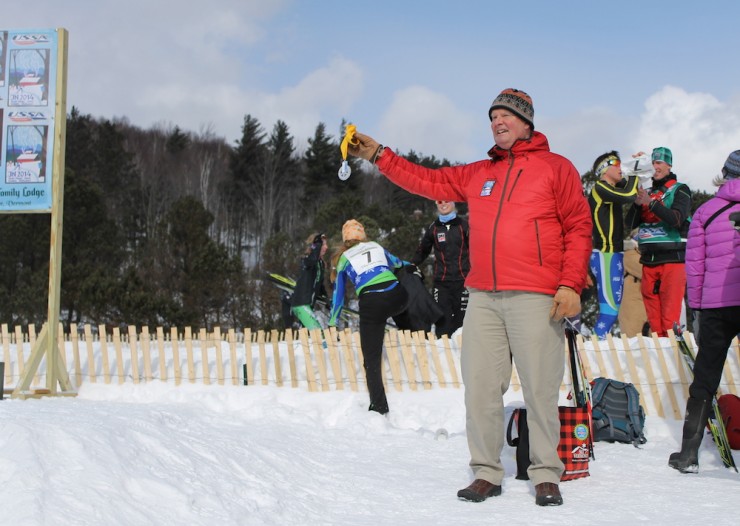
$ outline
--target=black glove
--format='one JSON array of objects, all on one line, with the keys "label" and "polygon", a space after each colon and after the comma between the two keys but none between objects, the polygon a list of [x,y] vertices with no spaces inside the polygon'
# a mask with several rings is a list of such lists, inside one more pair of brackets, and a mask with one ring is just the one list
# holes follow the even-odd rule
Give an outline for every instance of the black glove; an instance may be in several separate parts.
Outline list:
[{"label": "black glove", "polygon": [[421,280],[423,281],[424,280],[424,276],[422,272],[416,265],[412,264],[405,266],[407,273],[412,274],[416,276]]},{"label": "black glove", "polygon": [[730,214],[729,218],[731,222],[736,230],[740,230],[740,212],[734,212]]},{"label": "black glove", "polygon": [[323,240],[325,236],[323,233],[318,233],[314,238],[312,242],[312,244],[323,244]]}]

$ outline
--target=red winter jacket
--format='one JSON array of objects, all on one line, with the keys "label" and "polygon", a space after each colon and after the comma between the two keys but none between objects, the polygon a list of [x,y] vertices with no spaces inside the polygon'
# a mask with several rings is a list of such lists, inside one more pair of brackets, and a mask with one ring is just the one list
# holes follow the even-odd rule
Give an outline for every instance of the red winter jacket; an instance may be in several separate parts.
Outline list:
[{"label": "red winter jacket", "polygon": [[572,163],[563,157],[550,152],[546,136],[535,131],[530,139],[517,141],[509,151],[494,146],[488,153],[491,159],[460,166],[430,169],[409,162],[387,148],[377,162],[378,169],[391,181],[408,191],[428,198],[467,202],[469,209],[471,270],[465,281],[467,287],[492,291],[512,290],[554,294],[560,284],[570,287],[580,293],[586,283],[588,263],[592,247],[592,223],[588,203],[584,196],[579,175]]}]

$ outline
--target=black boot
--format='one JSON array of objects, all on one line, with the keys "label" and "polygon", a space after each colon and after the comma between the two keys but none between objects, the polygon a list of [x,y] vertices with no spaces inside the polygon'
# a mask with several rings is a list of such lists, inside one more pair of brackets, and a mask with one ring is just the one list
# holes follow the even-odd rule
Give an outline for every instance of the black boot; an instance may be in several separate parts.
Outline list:
[{"label": "black boot", "polygon": [[683,429],[681,451],[672,453],[669,458],[669,466],[683,473],[698,473],[698,452],[704,433],[705,426],[706,426],[712,402],[711,400],[701,400],[690,397],[687,402],[685,419]]}]

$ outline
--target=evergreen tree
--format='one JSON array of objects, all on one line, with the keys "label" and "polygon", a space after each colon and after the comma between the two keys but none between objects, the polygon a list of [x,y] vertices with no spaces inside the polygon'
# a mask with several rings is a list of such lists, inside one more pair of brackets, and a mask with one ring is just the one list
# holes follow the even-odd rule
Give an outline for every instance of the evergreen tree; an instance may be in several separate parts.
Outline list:
[{"label": "evergreen tree", "polygon": [[277,288],[265,282],[264,277],[269,271],[293,277],[294,279],[298,277],[300,252],[297,245],[293,242],[288,234],[284,232],[278,232],[267,240],[264,247],[261,269],[256,269],[252,271],[253,284],[252,289],[256,302],[255,306],[258,313],[258,326],[268,329],[282,328],[281,305],[281,295]]},{"label": "evergreen tree", "polygon": [[714,194],[710,194],[701,190],[692,189],[691,215],[693,215],[700,206],[709,200],[714,197]]},{"label": "evergreen tree", "polygon": [[[348,220],[363,214],[365,208],[361,194],[344,194],[324,201],[318,209],[315,218],[314,224],[319,227],[315,230],[320,230],[330,236],[337,234],[341,234],[342,225]],[[308,231],[303,232],[308,235]]]},{"label": "evergreen tree", "polygon": [[298,211],[298,199],[303,189],[300,184],[299,162],[295,155],[294,141],[285,122],[278,120],[275,125],[268,141],[268,150],[269,154],[263,175],[257,182],[258,194],[258,200],[256,204],[261,221],[261,239],[266,240],[278,231],[294,231],[297,225]]},{"label": "evergreen tree", "polygon": [[145,238],[145,234],[143,226],[144,214],[142,207],[143,202],[139,174],[133,161],[133,157],[124,144],[124,137],[115,124],[109,121],[104,121],[98,126],[95,144],[95,172],[93,180],[103,188],[108,190],[105,194],[110,215],[120,229],[125,240],[127,249],[132,253]]},{"label": "evergreen tree", "polygon": [[50,218],[49,214],[14,214],[12,215],[0,215],[0,237],[3,241],[3,247],[0,251],[0,322],[11,325],[25,325],[29,323],[41,324],[47,318],[49,264]]},{"label": "evergreen tree", "polygon": [[[355,194],[359,192],[363,175],[358,168],[358,162],[355,158],[349,157],[354,175],[345,181],[339,180],[337,173],[341,165],[341,154],[338,143],[327,135],[324,123],[320,123],[317,127],[313,137],[308,140],[309,145],[303,157],[305,166],[304,189],[301,201],[303,208],[310,223],[322,202],[333,199],[338,196],[343,196],[347,194]],[[324,229],[319,225],[320,230]]]},{"label": "evergreen tree", "polygon": [[[67,121],[66,156],[68,175],[65,209],[62,299],[64,321],[148,324],[193,324],[230,323],[257,328],[276,327],[281,305],[263,287],[263,271],[270,270],[296,275],[305,237],[312,231],[326,232],[334,248],[341,243],[341,225],[351,217],[364,222],[369,235],[406,260],[415,250],[425,218],[434,215],[434,202],[397,188],[365,161],[348,158],[354,174],[347,182],[337,179],[341,158],[338,147],[347,123],[342,122],[335,140],[319,122],[304,155],[297,157],[294,141],[285,122],[278,121],[268,136],[254,117],[245,115],[241,137],[233,147],[211,134],[194,135],[175,125],[143,130],[129,124],[126,119],[95,119],[73,107]],[[0,216],[0,231],[5,243],[0,255],[0,316],[11,323],[42,322],[46,316],[48,279],[49,219],[46,215]],[[450,162],[410,152],[405,156],[428,167],[448,166]],[[244,266],[253,270],[245,276]]]},{"label": "evergreen tree", "polygon": [[167,139],[166,146],[167,151],[172,154],[177,154],[182,152],[187,149],[190,144],[190,137],[179,128],[179,126],[175,126]]},{"label": "evergreen tree", "polygon": [[127,324],[137,326],[146,326],[153,327],[170,325],[171,313],[177,311],[176,298],[169,295],[169,291],[160,287],[154,273],[151,260],[145,260],[141,263],[136,265],[130,265],[123,269],[121,279],[117,284],[114,295],[115,302],[112,308],[111,322],[117,325]]},{"label": "evergreen tree", "polygon": [[319,123],[312,138],[308,139],[309,145],[304,154],[305,171],[304,176],[304,189],[300,201],[305,214],[309,221],[313,219],[322,201],[333,198],[334,192],[329,181],[329,175],[337,164],[336,159],[337,146],[326,133],[324,123]]},{"label": "evergreen tree", "polygon": [[120,236],[114,223],[108,216],[101,189],[94,183],[76,174],[71,170],[67,170],[65,180],[65,190],[62,247],[62,284],[61,305],[68,324],[72,322],[79,323],[84,320],[94,322],[104,322],[109,320],[111,300],[120,276],[122,255]]},{"label": "evergreen tree", "polygon": [[116,124],[107,120],[97,122],[88,115],[82,115],[74,107],[67,123],[67,139],[65,153],[66,167],[80,177],[97,185],[102,189],[109,216],[121,230],[129,250],[134,250],[143,237],[143,221],[142,199],[139,175],[133,162],[133,156],[127,149],[123,137]]},{"label": "evergreen tree", "polygon": [[160,227],[160,245],[165,249],[152,264],[163,285],[168,297],[175,299],[171,312],[165,313],[168,322],[179,326],[183,325],[209,327],[227,315],[226,308],[231,286],[243,279],[241,263],[237,258],[230,258],[224,246],[216,243],[209,237],[208,230],[213,220],[213,215],[205,209],[200,201],[190,195],[175,201]]},{"label": "evergreen tree", "polygon": [[251,207],[252,201],[251,195],[255,190],[253,182],[259,179],[259,174],[263,172],[267,154],[267,148],[265,142],[265,133],[257,119],[247,114],[242,127],[242,136],[231,154],[230,165],[230,180],[224,184],[223,194],[225,199],[228,219],[227,228],[230,233],[229,245],[233,247],[233,253],[240,255],[254,247],[256,219]]},{"label": "evergreen tree", "polygon": [[77,108],[73,106],[67,119],[66,128],[66,136],[65,159],[66,169],[74,172],[79,176],[90,180],[94,180],[94,158],[97,156],[95,142],[95,131],[97,124],[91,116],[81,114]]},{"label": "evergreen tree", "polygon": [[581,176],[582,185],[584,190],[584,194],[587,198],[598,181],[598,179],[593,171],[591,169]]}]

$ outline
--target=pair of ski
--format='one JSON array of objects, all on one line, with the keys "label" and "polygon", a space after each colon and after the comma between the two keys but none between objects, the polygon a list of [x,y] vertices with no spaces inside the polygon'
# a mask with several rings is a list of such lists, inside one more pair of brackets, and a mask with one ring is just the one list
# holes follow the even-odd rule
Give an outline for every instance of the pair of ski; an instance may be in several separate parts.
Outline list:
[{"label": "pair of ski", "polygon": [[586,375],[582,359],[577,346],[577,337],[578,331],[575,325],[568,318],[564,318],[565,322],[565,333],[568,346],[569,363],[571,372],[572,384],[571,394],[576,407],[587,408],[589,433],[588,440],[588,447],[590,459],[595,459],[592,430],[593,432],[591,397],[591,385]]},{"label": "pair of ski", "polygon": [[[714,442],[718,449],[722,461],[725,467],[732,468],[738,473],[738,470],[734,460],[721,413],[718,403],[718,397],[716,393],[712,400],[712,406],[713,412],[708,419],[708,425]],[[688,345],[683,336],[683,331],[678,323],[674,323],[673,329],[679,350],[690,372],[693,375],[695,360],[695,356],[692,350]]]},{"label": "pair of ski", "polygon": [[[274,273],[267,273],[267,280],[276,287],[292,296],[297,282],[292,278]],[[340,316],[345,323],[349,322],[350,320],[359,318],[359,311],[348,307],[344,306]],[[324,308],[329,312],[331,311],[330,303],[330,299],[326,297],[316,297],[316,303]],[[395,324],[390,322],[386,322],[387,328],[396,328]]]},{"label": "pair of ski", "polygon": [[[297,282],[292,278],[274,273],[267,273],[267,280],[272,284],[289,295],[293,294]],[[341,317],[345,322],[349,321],[350,316],[359,316],[359,312],[344,306]],[[316,303],[324,308],[328,311],[330,311],[330,301],[328,297],[316,297]]]},{"label": "pair of ski", "polygon": [[565,331],[569,349],[569,357],[574,389],[571,394],[574,396],[576,405],[584,407],[588,405],[589,409],[591,402],[591,385],[586,375],[582,359],[577,346],[577,337],[579,330],[570,319],[564,318],[566,326]]}]

